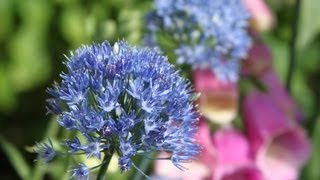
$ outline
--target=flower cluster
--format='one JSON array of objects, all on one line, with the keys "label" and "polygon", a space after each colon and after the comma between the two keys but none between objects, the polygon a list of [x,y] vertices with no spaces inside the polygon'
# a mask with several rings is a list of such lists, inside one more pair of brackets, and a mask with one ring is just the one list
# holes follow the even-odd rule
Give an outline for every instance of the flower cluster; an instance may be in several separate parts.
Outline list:
[{"label": "flower cluster", "polygon": [[147,32],[145,38],[145,44],[156,46],[161,43],[161,39],[166,38],[166,42],[169,40],[175,44],[175,48],[174,52],[177,57],[177,63],[184,63],[192,65],[193,68],[210,68],[218,74],[220,78],[234,81],[238,79],[237,71],[238,73],[239,60],[245,57],[251,44],[251,40],[247,32],[249,14],[240,0],[155,0],[155,10],[149,13],[146,17]]},{"label": "flower cluster", "polygon": [[[153,151],[163,151],[170,152],[173,164],[179,168],[183,168],[182,163],[190,161],[198,154],[200,147],[195,141],[194,136],[198,119],[198,113],[193,106],[193,95],[190,83],[181,77],[175,69],[159,51],[154,49],[132,47],[122,40],[112,46],[107,42],[82,47],[72,53],[65,63],[68,71],[61,74],[62,80],[60,84],[56,83],[49,91],[53,98],[48,99],[48,111],[58,115],[58,122],[63,128],[80,132],[85,137],[86,141],[82,143],[77,137],[65,141],[69,154],[86,153],[88,158],[93,156],[101,159],[102,154],[116,152],[119,156],[119,165],[122,172],[130,170],[132,164],[131,157]],[[88,176],[89,169],[83,163],[73,170],[73,176]],[[42,153],[43,158],[51,161],[53,153],[48,153],[47,157]],[[38,153],[48,152],[43,150]]]}]

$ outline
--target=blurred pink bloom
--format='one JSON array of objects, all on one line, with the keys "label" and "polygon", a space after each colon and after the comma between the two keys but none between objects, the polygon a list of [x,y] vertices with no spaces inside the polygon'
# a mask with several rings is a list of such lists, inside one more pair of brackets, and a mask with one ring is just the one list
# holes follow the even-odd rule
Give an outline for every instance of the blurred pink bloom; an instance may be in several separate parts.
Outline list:
[{"label": "blurred pink bloom", "polygon": [[275,24],[275,19],[273,14],[269,7],[266,4],[264,0],[244,0],[244,2],[246,6],[252,17],[252,23],[254,28],[259,31],[266,31],[271,29]]},{"label": "blurred pink bloom", "polygon": [[202,93],[198,101],[200,111],[203,115],[205,117],[210,121],[224,125],[228,124],[234,119],[237,114],[238,106],[238,87],[236,82],[222,81],[217,78],[211,70],[198,70],[193,71],[193,80],[195,88],[197,92]]},{"label": "blurred pink bloom", "polygon": [[267,45],[260,41],[260,40],[256,38],[256,41],[251,48],[248,53],[248,55],[246,59],[242,61],[242,69],[241,67],[242,74],[247,75],[259,76],[267,71],[271,70],[272,69],[273,59],[272,54],[270,50]]},{"label": "blurred pink bloom", "polygon": [[269,95],[257,91],[253,91],[244,99],[243,109],[245,125],[249,140],[251,144],[255,160],[258,167],[262,172],[266,180],[271,180],[275,179],[280,180],[293,180],[298,178],[300,168],[302,167],[309,157],[310,145],[304,130],[298,126],[295,122],[288,120],[286,116],[277,106]]},{"label": "blurred pink bloom", "polygon": [[274,71],[270,70],[262,75],[260,78],[262,82],[266,85],[268,91],[268,95],[272,100],[289,119],[292,120],[300,122],[304,119],[302,113],[292,98],[287,92]]}]

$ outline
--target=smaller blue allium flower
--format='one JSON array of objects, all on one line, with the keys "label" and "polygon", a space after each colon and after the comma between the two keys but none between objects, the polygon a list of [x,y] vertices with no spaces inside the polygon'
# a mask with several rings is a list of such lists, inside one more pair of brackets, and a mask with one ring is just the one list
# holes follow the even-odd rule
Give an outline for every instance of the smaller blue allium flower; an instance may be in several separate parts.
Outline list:
[{"label": "smaller blue allium flower", "polygon": [[239,61],[245,57],[251,44],[251,40],[248,34],[247,30],[249,15],[241,0],[154,0],[155,9],[146,15],[146,26],[147,32],[144,38],[145,44],[151,46],[156,46],[160,45],[160,48],[166,49],[169,41],[174,47],[174,52],[177,57],[177,64],[188,64],[195,68],[211,68],[220,79],[235,81],[234,74],[238,74],[238,68],[229,65],[228,61],[234,61],[239,64]]},{"label": "smaller blue allium flower", "polygon": [[89,175],[90,169],[85,165],[81,163],[79,165],[70,170],[70,172],[72,172],[71,178],[75,178],[79,180],[89,180]]},{"label": "smaller blue allium flower", "polygon": [[[107,157],[116,152],[119,157],[118,161],[121,172],[125,172],[135,166],[132,157],[138,155],[144,155],[151,152],[164,151],[171,153],[171,161],[177,168],[184,169],[181,164],[195,159],[200,149],[194,138],[199,115],[193,103],[194,94],[190,82],[180,76],[162,53],[155,49],[132,47],[122,40],[112,46],[107,42],[82,47],[72,53],[65,63],[67,71],[61,74],[62,81],[53,85],[48,91],[52,97],[48,101],[48,111],[57,115],[57,121],[65,130],[79,132],[84,138],[74,137],[63,142],[67,149],[67,155],[73,155],[86,154],[87,158],[103,159],[100,165],[107,163]],[[88,178],[90,169],[81,164],[72,170],[72,177],[80,178]],[[37,151],[46,159],[50,161],[55,153],[50,151],[52,145],[45,145]]]},{"label": "smaller blue allium flower", "polygon": [[52,160],[57,154],[53,147],[52,141],[49,139],[48,138],[48,143],[36,143],[36,147],[34,151],[39,154],[40,158],[41,159],[42,159],[46,162],[48,162]]},{"label": "smaller blue allium flower", "polygon": [[79,137],[75,137],[74,140],[68,140],[70,139],[65,140],[65,145],[68,146],[69,150],[68,152],[71,153],[77,152],[77,151],[81,150],[81,143],[79,139],[77,138]]}]

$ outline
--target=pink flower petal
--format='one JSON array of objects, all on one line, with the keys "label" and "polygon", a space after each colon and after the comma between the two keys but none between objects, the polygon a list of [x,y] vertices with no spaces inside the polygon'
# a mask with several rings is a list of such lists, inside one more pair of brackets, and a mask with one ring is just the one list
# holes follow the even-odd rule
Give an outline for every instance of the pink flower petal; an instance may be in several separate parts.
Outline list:
[{"label": "pink flower petal", "polygon": [[287,120],[285,116],[275,105],[271,100],[268,95],[257,91],[253,91],[245,98],[243,106],[243,110],[245,125],[246,130],[251,143],[253,147],[253,151],[256,152],[259,148],[265,141],[265,140],[272,136],[276,133],[282,131],[282,130],[291,127]]},{"label": "pink flower petal", "polygon": [[262,174],[256,167],[252,167],[248,166],[248,167],[241,168],[231,173],[225,175],[220,179],[225,180],[262,180],[264,179]]},{"label": "pink flower petal", "polygon": [[214,179],[220,180],[224,177],[237,172],[238,171],[242,171],[242,169],[246,167],[253,166],[253,160],[251,159],[249,143],[245,136],[241,133],[231,128],[226,129],[221,129],[216,132],[213,137],[213,142],[216,150],[217,156],[217,163],[213,170]]},{"label": "pink flower petal", "polygon": [[199,125],[199,127],[197,137],[196,137],[198,142],[202,147],[203,148],[198,158],[198,159],[209,167],[214,167],[216,163],[216,150],[213,144],[211,137],[211,134],[208,125],[204,119],[201,119]]},{"label": "pink flower petal", "polygon": [[261,31],[266,31],[271,29],[275,24],[275,19],[273,14],[269,8],[265,3],[264,0],[244,0],[244,2],[249,12],[251,13],[253,26],[256,30]]},{"label": "pink flower petal", "polygon": [[272,54],[269,48],[262,42],[257,38],[255,43],[251,48],[248,53],[248,55],[246,59],[242,61],[242,74],[246,75],[250,75],[259,76],[265,72],[271,69],[272,69],[273,59]]},{"label": "pink flower petal", "polygon": [[234,165],[237,164],[247,164],[250,160],[250,153],[249,144],[247,140],[244,135],[234,129],[230,128],[226,129],[221,129],[216,132],[213,137],[213,143],[216,150],[218,161],[222,166],[230,164]]},{"label": "pink flower petal", "polygon": [[281,110],[284,114],[286,114],[289,119],[292,120],[300,122],[302,121],[303,117],[302,113],[294,101],[287,92],[274,71],[270,70],[262,75],[260,78],[263,83],[267,86],[268,90],[268,94],[269,96]]}]

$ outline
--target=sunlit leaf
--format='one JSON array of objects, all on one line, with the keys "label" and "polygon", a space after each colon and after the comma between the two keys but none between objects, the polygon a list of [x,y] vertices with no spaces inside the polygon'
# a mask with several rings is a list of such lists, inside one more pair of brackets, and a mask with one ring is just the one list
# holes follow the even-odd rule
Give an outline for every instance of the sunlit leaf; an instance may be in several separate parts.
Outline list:
[{"label": "sunlit leaf", "polygon": [[12,30],[13,23],[12,19],[13,19],[12,13],[12,1],[4,0],[0,0],[0,40],[6,40],[7,37],[8,39],[8,35]]},{"label": "sunlit leaf", "polygon": [[320,27],[320,10],[319,12],[320,6],[320,1],[318,0],[302,0],[301,3],[301,12],[299,28],[298,45],[299,49],[311,42],[312,38],[314,38],[317,33],[319,33]]},{"label": "sunlit leaf", "polygon": [[289,59],[288,50],[288,43],[284,41],[282,41],[271,36],[267,36],[265,37],[264,38],[265,41],[267,45],[268,44],[271,49],[273,57],[273,61],[274,67],[279,76],[282,81],[285,79],[287,71],[288,63],[288,57]]},{"label": "sunlit leaf", "polygon": [[[15,91],[13,91],[10,83],[7,77],[7,72],[5,69],[3,64],[1,62],[0,64],[0,111],[6,113],[8,113],[12,111],[16,103],[16,100]],[[0,60],[1,61],[1,58]]]}]

